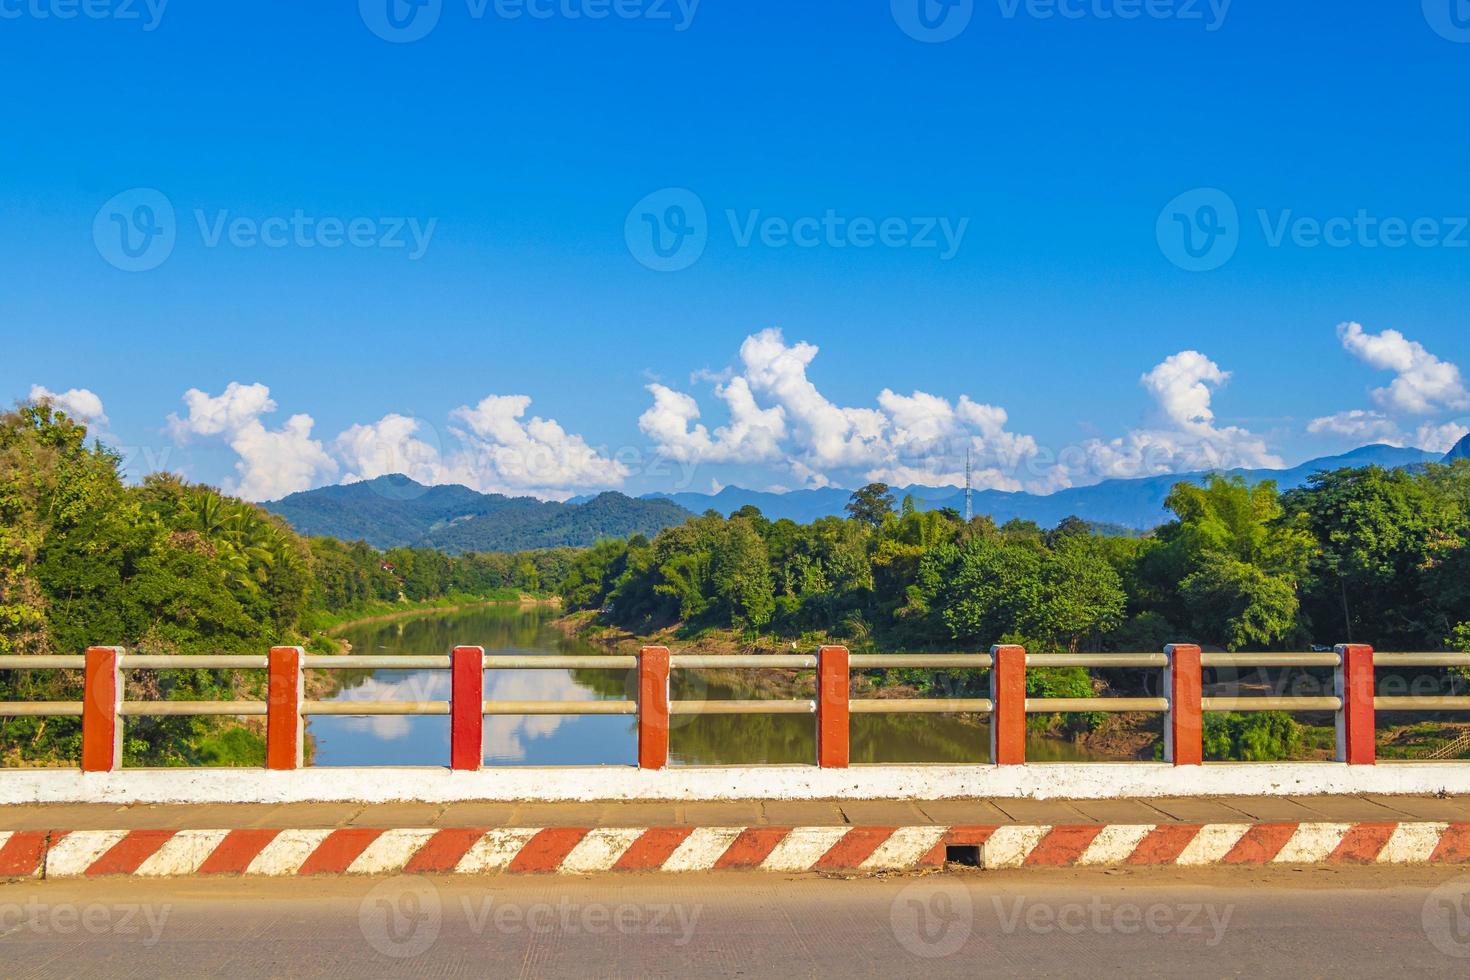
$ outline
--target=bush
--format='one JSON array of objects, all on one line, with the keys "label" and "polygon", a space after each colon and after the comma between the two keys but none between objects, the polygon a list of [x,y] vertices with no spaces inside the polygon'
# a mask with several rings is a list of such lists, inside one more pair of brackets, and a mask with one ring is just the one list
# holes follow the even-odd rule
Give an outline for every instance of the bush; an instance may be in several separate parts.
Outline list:
[{"label": "bush", "polygon": [[1277,761],[1289,759],[1303,748],[1302,726],[1284,712],[1243,713],[1226,714],[1209,713],[1204,716],[1203,733],[1205,758],[1218,761]]}]

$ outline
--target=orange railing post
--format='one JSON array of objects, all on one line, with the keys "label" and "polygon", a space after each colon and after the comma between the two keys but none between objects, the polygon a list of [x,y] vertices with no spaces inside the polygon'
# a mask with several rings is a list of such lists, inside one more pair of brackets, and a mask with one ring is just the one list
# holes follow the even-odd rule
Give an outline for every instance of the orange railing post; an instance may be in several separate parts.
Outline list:
[{"label": "orange railing post", "polygon": [[669,755],[669,691],[670,651],[665,647],[650,647],[640,650],[638,673],[638,767],[645,769],[663,769],[667,767]]},{"label": "orange railing post", "polygon": [[818,765],[823,768],[847,768],[850,761],[850,658],[848,648],[841,646],[825,646],[818,651],[817,704],[817,745]]},{"label": "orange railing post", "polygon": [[992,648],[993,663],[991,673],[991,763],[998,765],[1019,765],[1025,762],[1026,692],[1026,652],[1023,646],[999,645]]},{"label": "orange railing post", "polygon": [[1374,765],[1376,760],[1375,729],[1375,684],[1373,647],[1361,644],[1343,644],[1336,648],[1340,661],[1335,673],[1335,694],[1343,703],[1336,717],[1337,760],[1353,765]]},{"label": "orange railing post", "polygon": [[85,657],[81,766],[82,772],[106,772],[121,768],[123,736],[120,708],[124,692],[120,663],[123,653],[121,647],[92,647],[87,650]]},{"label": "orange railing post", "polygon": [[1165,760],[1177,766],[1188,765],[1202,765],[1203,745],[1202,716],[1202,683],[1201,650],[1199,646],[1190,644],[1171,644],[1165,648],[1169,663],[1165,670],[1165,688],[1169,706],[1165,728]]},{"label": "orange railing post", "polygon": [[461,646],[454,649],[451,656],[451,769],[455,771],[476,771],[481,767],[483,759],[484,683],[484,647]]},{"label": "orange railing post", "polygon": [[283,647],[271,648],[268,660],[268,685],[266,751],[266,769],[271,770],[295,770],[304,765],[304,721],[301,710],[304,686],[303,664],[304,650],[300,647]]}]

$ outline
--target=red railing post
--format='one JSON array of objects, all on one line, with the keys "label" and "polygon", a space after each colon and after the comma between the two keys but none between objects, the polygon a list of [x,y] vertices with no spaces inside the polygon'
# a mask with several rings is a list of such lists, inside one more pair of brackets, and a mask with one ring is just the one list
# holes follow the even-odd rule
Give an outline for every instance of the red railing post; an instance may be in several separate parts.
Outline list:
[{"label": "red railing post", "polygon": [[641,769],[663,769],[667,767],[669,754],[669,689],[670,651],[665,647],[645,647],[640,650],[638,674],[638,762]]},{"label": "red railing post", "polygon": [[451,656],[451,769],[455,771],[475,771],[481,768],[483,755],[484,685],[484,647],[462,646],[453,649]]},{"label": "red railing post", "polygon": [[1201,648],[1191,644],[1171,644],[1166,647],[1168,665],[1165,670],[1165,688],[1169,706],[1165,729],[1165,760],[1177,766],[1190,765],[1202,765],[1203,759]]},{"label": "red railing post", "polygon": [[842,646],[824,646],[818,651],[817,704],[817,744],[818,766],[824,768],[847,768],[850,761],[849,696],[850,686],[850,657],[848,649]]},{"label": "red railing post", "polygon": [[993,663],[991,673],[991,751],[992,763],[998,765],[1017,765],[1025,763],[1026,695],[1026,652],[1024,646],[998,645],[992,648]]},{"label": "red railing post", "polygon": [[106,772],[121,768],[123,736],[120,708],[124,692],[120,663],[124,649],[117,647],[92,647],[87,650],[85,657],[81,766],[82,772]]},{"label": "red railing post", "polygon": [[1336,717],[1337,761],[1354,765],[1372,765],[1376,762],[1374,649],[1370,646],[1361,644],[1345,644],[1335,647],[1341,661],[1335,671],[1335,693],[1343,704]]},{"label": "red railing post", "polygon": [[271,770],[295,770],[304,765],[304,721],[301,711],[304,686],[303,662],[304,652],[303,648],[281,646],[270,649],[268,661],[268,685],[266,751],[266,769]]}]

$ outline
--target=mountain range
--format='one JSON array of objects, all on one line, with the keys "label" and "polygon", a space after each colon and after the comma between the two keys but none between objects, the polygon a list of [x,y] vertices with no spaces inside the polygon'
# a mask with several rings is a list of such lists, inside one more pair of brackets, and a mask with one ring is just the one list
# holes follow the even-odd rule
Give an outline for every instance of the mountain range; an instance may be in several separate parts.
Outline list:
[{"label": "mountain range", "polygon": [[[1013,519],[1031,520],[1047,528],[1072,515],[1097,524],[1112,524],[1139,531],[1151,529],[1171,519],[1163,504],[1174,484],[1185,481],[1201,483],[1212,473],[1199,472],[1130,479],[1115,479],[1088,486],[1070,488],[1047,495],[979,489],[972,494],[975,514],[991,516],[998,524]],[[788,518],[803,523],[826,515],[841,515],[852,491],[832,488],[775,493],[727,487],[714,494],[692,493],[649,495],[643,499],[668,499],[693,512],[713,509],[727,515],[746,505],[755,505],[770,519]],[[1302,486],[1314,472],[1375,465],[1393,468],[1456,458],[1456,453],[1470,459],[1470,435],[1446,456],[1417,449],[1372,445],[1338,456],[1318,458],[1286,470],[1238,469],[1225,472],[1243,476],[1250,482],[1272,479],[1284,490]],[[911,495],[920,510],[949,507],[964,513],[964,493],[961,488],[913,486],[892,489],[897,500]]]},{"label": "mountain range", "polygon": [[573,504],[481,493],[460,485],[425,486],[398,474],[361,482],[303,491],[261,506],[283,517],[300,533],[311,536],[329,536],[351,541],[363,540],[377,548],[424,547],[455,554],[472,551],[513,551],[569,546],[585,547],[605,538],[621,538],[640,533],[651,536],[666,527],[683,523],[692,515],[673,501],[633,498],[610,491]]},{"label": "mountain range", "polygon": [[[751,504],[772,520],[787,518],[803,523],[827,516],[842,516],[852,491],[834,487],[778,493],[726,487],[717,493],[651,494],[636,498],[610,491],[561,503],[478,492],[460,485],[426,486],[396,474],[367,481],[301,492],[261,506],[284,517],[299,533],[365,541],[381,549],[406,546],[429,547],[453,553],[591,545],[601,539],[653,534],[710,509],[726,515]],[[990,490],[973,492],[973,511],[1002,523],[1016,518],[1050,527],[1070,516],[1134,531],[1148,530],[1170,519],[1163,503],[1174,484],[1183,481],[1202,483],[1211,473],[1202,472],[1115,480],[1046,495]],[[1283,490],[1303,486],[1315,472],[1366,466],[1403,467],[1470,457],[1470,435],[1446,455],[1383,445],[1367,446],[1342,455],[1315,459],[1286,470],[1242,469],[1226,471],[1252,482],[1271,479]],[[962,488],[917,486],[894,488],[896,498],[912,496],[920,509],[965,508]]]}]

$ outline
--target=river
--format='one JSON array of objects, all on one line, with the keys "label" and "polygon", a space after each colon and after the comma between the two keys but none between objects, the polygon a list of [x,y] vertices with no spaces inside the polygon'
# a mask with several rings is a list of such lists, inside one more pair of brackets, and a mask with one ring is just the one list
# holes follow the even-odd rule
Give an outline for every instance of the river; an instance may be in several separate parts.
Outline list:
[{"label": "river", "polygon": [[[444,655],[458,644],[483,646],[488,653],[526,655],[599,655],[606,649],[570,638],[550,625],[553,610],[505,606],[435,614],[355,626],[341,632],[357,655]],[[636,728],[633,716],[488,716],[485,721],[485,764],[490,765],[631,765],[636,763]],[[785,764],[811,762],[815,755],[814,719],[810,716],[776,715],[674,716],[670,739],[671,762],[676,765]],[[442,716],[317,716],[308,720],[315,766],[428,766],[448,764],[449,718]],[[854,763],[982,763],[989,760],[988,729],[982,718],[945,714],[853,715],[851,757]],[[492,670],[486,674],[486,700],[584,701],[634,698],[637,690],[631,670]],[[448,700],[450,675],[444,670],[332,671],[338,686],[330,701]],[[760,691],[712,681],[704,671],[676,671],[673,676],[673,698],[695,700],[762,698]],[[1069,741],[1034,736],[1027,746],[1031,761],[1074,761],[1091,757]]]}]

